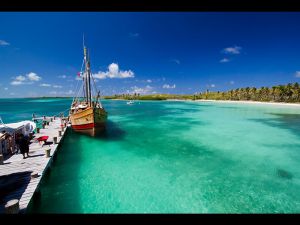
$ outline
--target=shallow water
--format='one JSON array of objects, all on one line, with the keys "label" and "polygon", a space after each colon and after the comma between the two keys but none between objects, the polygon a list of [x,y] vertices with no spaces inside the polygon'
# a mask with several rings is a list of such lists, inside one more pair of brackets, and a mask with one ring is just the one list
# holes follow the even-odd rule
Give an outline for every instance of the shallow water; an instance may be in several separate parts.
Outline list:
[{"label": "shallow water", "polygon": [[[297,213],[300,209],[300,108],[285,106],[203,102],[162,102],[148,101],[127,105],[125,101],[102,101],[109,115],[106,131],[92,137],[69,131],[66,137],[49,174],[43,180],[40,199],[35,199],[28,212],[71,213],[243,213],[270,213],[274,212]],[[33,102],[29,99],[18,100],[22,106],[1,108],[0,113],[4,121],[17,121],[22,118],[31,118],[32,111],[53,114],[66,109],[70,105],[70,100],[64,100],[45,102]],[[13,117],[8,117],[13,111]],[[30,107],[24,108],[28,103]]]}]

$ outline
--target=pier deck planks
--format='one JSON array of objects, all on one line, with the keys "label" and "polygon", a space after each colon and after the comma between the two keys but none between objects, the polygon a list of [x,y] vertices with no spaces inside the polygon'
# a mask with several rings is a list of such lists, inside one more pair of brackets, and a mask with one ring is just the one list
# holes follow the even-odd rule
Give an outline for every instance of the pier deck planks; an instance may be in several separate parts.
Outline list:
[{"label": "pier deck planks", "polygon": [[[52,161],[54,155],[58,149],[58,147],[65,134],[66,128],[61,137],[58,137],[58,131],[61,130],[61,118],[57,118],[43,129],[40,129],[40,133],[36,134],[31,142],[29,152],[30,157],[23,159],[23,154],[15,154],[9,158],[5,160],[3,165],[0,165],[0,178],[7,176],[15,176],[8,179],[13,182],[17,182],[17,184],[12,186],[18,187],[15,189],[12,188],[10,192],[2,198],[3,202],[0,202],[0,213],[4,213],[4,208],[6,202],[12,199],[19,199],[20,213],[25,213],[28,206],[34,194],[37,190],[40,184],[40,182],[47,169],[50,165]],[[39,145],[39,142],[33,140],[40,136],[45,136],[43,135],[49,136],[46,145]],[[51,148],[50,158],[46,158],[46,154],[45,150]],[[31,172],[37,172],[39,176],[36,178],[31,178]],[[54,144],[53,137],[57,137],[57,144]],[[51,119],[48,117],[49,121]]]}]

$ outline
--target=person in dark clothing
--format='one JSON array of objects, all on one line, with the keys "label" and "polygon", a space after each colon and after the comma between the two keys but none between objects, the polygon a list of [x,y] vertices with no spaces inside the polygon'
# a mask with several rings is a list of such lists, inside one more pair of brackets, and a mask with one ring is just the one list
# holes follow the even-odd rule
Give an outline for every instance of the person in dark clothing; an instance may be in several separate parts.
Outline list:
[{"label": "person in dark clothing", "polygon": [[25,152],[27,155],[28,158],[29,156],[29,142],[27,138],[23,136],[25,135],[21,134],[20,133],[19,146],[21,153],[22,155],[23,153],[23,159],[25,159]]}]

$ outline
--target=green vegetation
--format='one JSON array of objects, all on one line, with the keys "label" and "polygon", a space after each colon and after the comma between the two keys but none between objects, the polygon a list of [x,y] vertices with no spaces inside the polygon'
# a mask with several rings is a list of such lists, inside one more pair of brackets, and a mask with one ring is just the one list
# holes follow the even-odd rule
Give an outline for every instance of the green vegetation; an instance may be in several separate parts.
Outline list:
[{"label": "green vegetation", "polygon": [[116,99],[135,100],[159,100],[176,99],[189,100],[193,100],[193,95],[179,95],[165,94],[161,94],[143,95],[138,94],[134,93],[136,94],[126,94],[110,96],[104,96],[104,99]]},{"label": "green vegetation", "polygon": [[286,85],[281,85],[270,87],[263,87],[259,88],[253,87],[238,88],[236,89],[223,92],[211,92],[208,90],[203,93],[199,93],[192,95],[181,95],[163,94],[141,95],[136,93],[132,94],[126,94],[110,96],[105,96],[104,99],[114,99],[137,100],[165,100],[170,99],[193,100],[203,99],[212,100],[237,100],[273,102],[287,102],[291,103],[300,102],[300,87],[298,83],[289,83]]}]

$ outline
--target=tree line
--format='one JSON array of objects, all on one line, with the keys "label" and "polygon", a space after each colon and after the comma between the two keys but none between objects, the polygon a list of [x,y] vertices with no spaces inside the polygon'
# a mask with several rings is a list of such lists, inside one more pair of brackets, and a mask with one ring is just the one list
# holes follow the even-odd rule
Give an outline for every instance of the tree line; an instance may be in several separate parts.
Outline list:
[{"label": "tree line", "polygon": [[223,92],[217,91],[219,92],[209,92],[209,89],[205,92],[194,95],[194,99],[202,99],[225,100],[235,100],[262,101],[285,102],[300,102],[300,88],[298,82],[294,83],[289,83],[286,85],[279,85],[271,87],[263,87],[259,88],[253,87],[238,88]]},{"label": "tree line", "polygon": [[263,87],[259,88],[253,87],[248,87],[233,89],[228,91],[220,92],[222,91],[212,92],[208,90],[204,92],[200,92],[196,94],[192,95],[166,94],[160,94],[142,95],[138,93],[128,94],[118,94],[111,96],[104,96],[105,99],[115,99],[138,100],[163,100],[172,99],[195,100],[203,99],[212,100],[233,100],[258,101],[262,101],[269,102],[267,101],[278,102],[289,102],[291,103],[296,102],[300,102],[300,88],[298,82],[294,83],[289,83],[286,85],[279,85],[271,87]]}]

